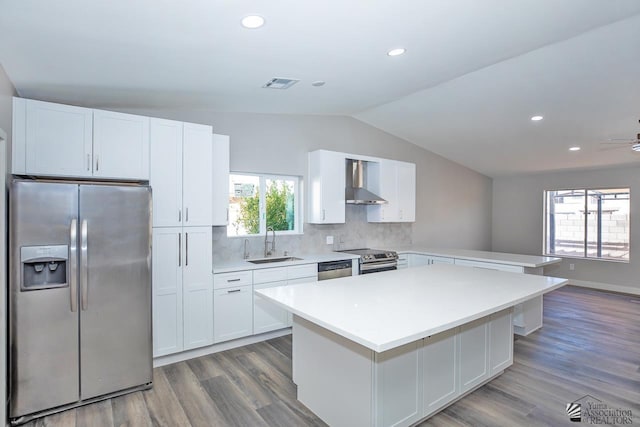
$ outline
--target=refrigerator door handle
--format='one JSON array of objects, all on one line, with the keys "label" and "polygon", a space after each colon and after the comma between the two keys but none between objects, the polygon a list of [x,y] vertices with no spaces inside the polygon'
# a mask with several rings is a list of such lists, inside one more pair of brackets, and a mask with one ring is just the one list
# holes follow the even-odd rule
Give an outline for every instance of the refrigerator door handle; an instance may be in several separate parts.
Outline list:
[{"label": "refrigerator door handle", "polygon": [[80,274],[81,296],[82,310],[86,311],[88,307],[88,260],[87,256],[88,250],[88,241],[87,243],[88,227],[87,220],[83,220],[81,224],[81,255]]},{"label": "refrigerator door handle", "polygon": [[182,250],[181,233],[178,233],[178,264],[179,268],[181,266]]},{"label": "refrigerator door handle", "polygon": [[76,312],[78,303],[77,296],[77,222],[77,218],[73,218],[70,227],[70,249],[69,260],[70,266],[69,270],[70,306],[72,312]]},{"label": "refrigerator door handle", "polygon": [[188,237],[188,233],[185,233],[185,266],[188,266],[188,254],[189,246]]}]

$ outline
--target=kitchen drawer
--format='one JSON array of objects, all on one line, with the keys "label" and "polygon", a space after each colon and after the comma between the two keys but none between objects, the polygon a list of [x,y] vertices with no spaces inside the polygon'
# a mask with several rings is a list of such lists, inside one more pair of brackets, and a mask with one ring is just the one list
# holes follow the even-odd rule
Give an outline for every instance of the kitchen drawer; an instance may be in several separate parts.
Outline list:
[{"label": "kitchen drawer", "polygon": [[253,274],[253,283],[255,284],[268,283],[278,281],[287,281],[287,267],[279,267],[277,268],[270,268],[255,270]]},{"label": "kitchen drawer", "polygon": [[317,277],[318,268],[316,263],[312,264],[309,264],[292,266],[287,268],[288,278],[289,280],[294,279],[310,277]]},{"label": "kitchen drawer", "polygon": [[240,272],[222,273],[214,274],[214,289],[221,289],[231,287],[236,287],[246,285],[251,285],[253,282],[253,276],[252,271],[238,271]]}]

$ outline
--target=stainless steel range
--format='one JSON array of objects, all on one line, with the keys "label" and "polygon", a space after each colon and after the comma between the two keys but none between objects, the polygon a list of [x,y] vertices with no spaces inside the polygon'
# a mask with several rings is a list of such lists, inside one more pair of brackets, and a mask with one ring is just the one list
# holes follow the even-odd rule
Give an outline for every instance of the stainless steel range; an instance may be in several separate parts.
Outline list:
[{"label": "stainless steel range", "polygon": [[391,270],[397,270],[397,262],[398,256],[395,251],[381,250],[365,248],[360,249],[341,250],[340,252],[348,253],[358,255],[360,256],[359,261],[360,265],[360,274],[365,274]]}]

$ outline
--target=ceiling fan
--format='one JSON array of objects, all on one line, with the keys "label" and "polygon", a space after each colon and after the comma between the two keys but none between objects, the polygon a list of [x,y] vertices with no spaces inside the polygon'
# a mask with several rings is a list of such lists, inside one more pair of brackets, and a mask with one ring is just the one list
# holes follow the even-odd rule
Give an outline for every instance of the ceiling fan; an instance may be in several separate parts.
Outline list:
[{"label": "ceiling fan", "polygon": [[[618,138],[614,139],[610,139],[606,142],[602,142],[601,144],[610,144],[629,145],[632,150],[636,152],[640,152],[640,133],[638,133],[635,139],[626,139],[624,138],[620,139]],[[612,147],[609,149],[621,148],[623,147]],[[640,120],[637,121],[640,123]]]},{"label": "ceiling fan", "polygon": [[635,139],[624,139],[626,138],[618,139],[610,139],[606,142],[602,142],[602,144],[617,144],[622,145],[619,147],[611,147],[614,148],[621,148],[625,145],[629,146],[633,151],[640,152],[640,132]]}]

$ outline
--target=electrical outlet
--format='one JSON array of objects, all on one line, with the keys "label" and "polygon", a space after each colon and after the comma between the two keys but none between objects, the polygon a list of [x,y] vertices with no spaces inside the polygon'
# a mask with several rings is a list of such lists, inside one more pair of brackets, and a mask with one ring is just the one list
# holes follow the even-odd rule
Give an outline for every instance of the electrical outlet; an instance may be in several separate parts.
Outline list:
[{"label": "electrical outlet", "polygon": [[574,271],[575,269],[575,264],[571,263],[569,265],[569,269],[570,271]]},{"label": "electrical outlet", "polygon": [[326,244],[329,245],[333,245],[334,241],[334,237],[332,236],[326,236]]}]

